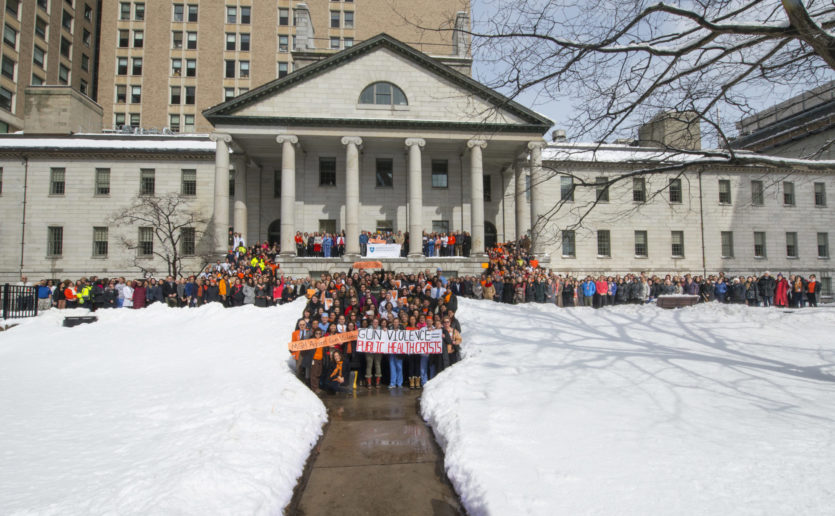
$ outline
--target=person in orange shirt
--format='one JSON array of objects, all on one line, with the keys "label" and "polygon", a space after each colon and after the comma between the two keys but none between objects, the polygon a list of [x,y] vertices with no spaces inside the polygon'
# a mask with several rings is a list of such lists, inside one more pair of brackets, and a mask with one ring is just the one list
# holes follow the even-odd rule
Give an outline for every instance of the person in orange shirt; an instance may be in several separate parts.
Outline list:
[{"label": "person in orange shirt", "polygon": [[817,286],[816,275],[812,274],[809,278],[806,288],[806,295],[809,307],[817,307]]}]

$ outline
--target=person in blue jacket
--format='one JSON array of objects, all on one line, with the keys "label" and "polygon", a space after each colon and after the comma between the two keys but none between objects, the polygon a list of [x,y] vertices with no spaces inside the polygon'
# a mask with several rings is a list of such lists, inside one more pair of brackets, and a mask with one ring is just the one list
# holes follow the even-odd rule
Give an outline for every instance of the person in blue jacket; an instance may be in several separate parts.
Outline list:
[{"label": "person in blue jacket", "polygon": [[722,303],[726,303],[726,297],[728,290],[728,286],[723,277],[720,277],[718,281],[715,286],[714,294],[718,302]]},{"label": "person in blue jacket", "polygon": [[369,238],[366,232],[364,231],[359,235],[360,251],[362,256],[366,256],[367,252],[367,246]]},{"label": "person in blue jacket", "polygon": [[587,277],[585,282],[582,285],[584,296],[584,305],[590,307],[593,305],[593,299],[596,292],[596,287],[595,282],[590,278],[592,277]]},{"label": "person in blue jacket", "polygon": [[332,236],[329,234],[325,234],[322,244],[323,253],[325,258],[330,258],[332,254],[332,250],[334,242]]}]

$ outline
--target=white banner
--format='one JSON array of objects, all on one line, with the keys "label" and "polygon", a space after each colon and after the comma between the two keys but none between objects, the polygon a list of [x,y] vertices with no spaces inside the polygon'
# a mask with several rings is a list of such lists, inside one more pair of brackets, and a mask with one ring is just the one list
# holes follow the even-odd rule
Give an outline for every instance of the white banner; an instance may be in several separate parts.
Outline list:
[{"label": "white banner", "polygon": [[442,354],[442,330],[436,329],[404,330],[406,329],[390,330],[366,328],[358,330],[358,336],[355,351],[369,353],[403,354]]},{"label": "white banner", "polygon": [[367,252],[366,257],[371,258],[399,258],[401,251],[401,244],[373,244],[369,243],[367,246]]}]

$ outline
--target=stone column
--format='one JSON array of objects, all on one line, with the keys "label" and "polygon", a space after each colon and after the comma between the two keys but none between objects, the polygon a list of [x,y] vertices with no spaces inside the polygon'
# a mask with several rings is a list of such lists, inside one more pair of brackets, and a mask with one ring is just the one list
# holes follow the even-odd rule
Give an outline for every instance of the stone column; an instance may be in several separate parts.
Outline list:
[{"label": "stone column", "polygon": [[530,170],[531,208],[530,214],[531,226],[531,246],[532,252],[536,257],[540,257],[545,254],[544,249],[544,238],[540,238],[543,232],[546,221],[544,218],[546,211],[542,182],[546,179],[542,168],[542,149],[546,144],[542,140],[528,143],[528,148],[530,151]]},{"label": "stone column", "polygon": [[209,138],[216,143],[215,170],[215,190],[213,210],[214,246],[215,252],[225,255],[229,249],[228,239],[229,219],[229,194],[228,190],[229,180],[229,145],[233,139],[228,134],[214,133]]},{"label": "stone column", "polygon": [[483,188],[483,169],[482,150],[488,145],[484,140],[469,140],[466,145],[471,149],[470,156],[471,182],[471,257],[485,254],[484,235],[484,211]]},{"label": "stone column", "polygon": [[235,174],[234,181],[235,186],[233,224],[234,232],[240,233],[247,246],[252,244],[248,239],[247,225],[248,217],[246,200],[247,196],[246,188],[247,186],[247,157],[244,155],[234,155]]},{"label": "stone column", "polygon": [[295,188],[296,165],[295,147],[298,143],[298,137],[293,135],[280,135],[276,137],[276,142],[282,145],[281,192],[280,227],[281,225],[280,254],[285,258],[296,256],[295,242],[294,238],[296,229],[295,224]]},{"label": "stone column", "polygon": [[514,171],[515,189],[514,201],[515,203],[515,237],[517,240],[523,237],[527,230],[527,226],[526,221],[530,219],[530,213],[526,205],[526,189],[525,172],[524,168],[519,160],[515,160],[513,164]]},{"label": "stone column", "polygon": [[345,244],[345,255],[359,256],[360,252],[359,236],[360,232],[359,227],[359,147],[362,143],[362,139],[358,137],[343,137],[341,141],[346,147],[346,182],[345,186],[346,196]]},{"label": "stone column", "polygon": [[422,165],[421,148],[425,146],[425,140],[418,138],[409,138],[404,141],[408,151],[408,180],[409,202],[409,234],[410,240],[408,252],[409,257],[419,257],[423,255],[422,244],[422,235],[423,231],[422,212],[423,207],[422,196]]}]

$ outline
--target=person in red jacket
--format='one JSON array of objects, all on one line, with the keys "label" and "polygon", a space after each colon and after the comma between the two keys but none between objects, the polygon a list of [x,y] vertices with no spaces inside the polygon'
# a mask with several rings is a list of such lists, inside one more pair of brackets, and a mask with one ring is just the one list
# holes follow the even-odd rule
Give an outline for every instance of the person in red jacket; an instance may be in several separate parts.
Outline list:
[{"label": "person in red jacket", "polygon": [[606,301],[606,297],[608,293],[609,286],[607,281],[604,276],[600,276],[595,283],[595,289],[596,291],[593,298],[594,306],[596,308],[600,308],[604,306]]},{"label": "person in red jacket", "polygon": [[777,274],[777,283],[775,292],[775,296],[774,305],[778,307],[788,307],[788,293],[790,286],[788,280],[781,274]]}]

